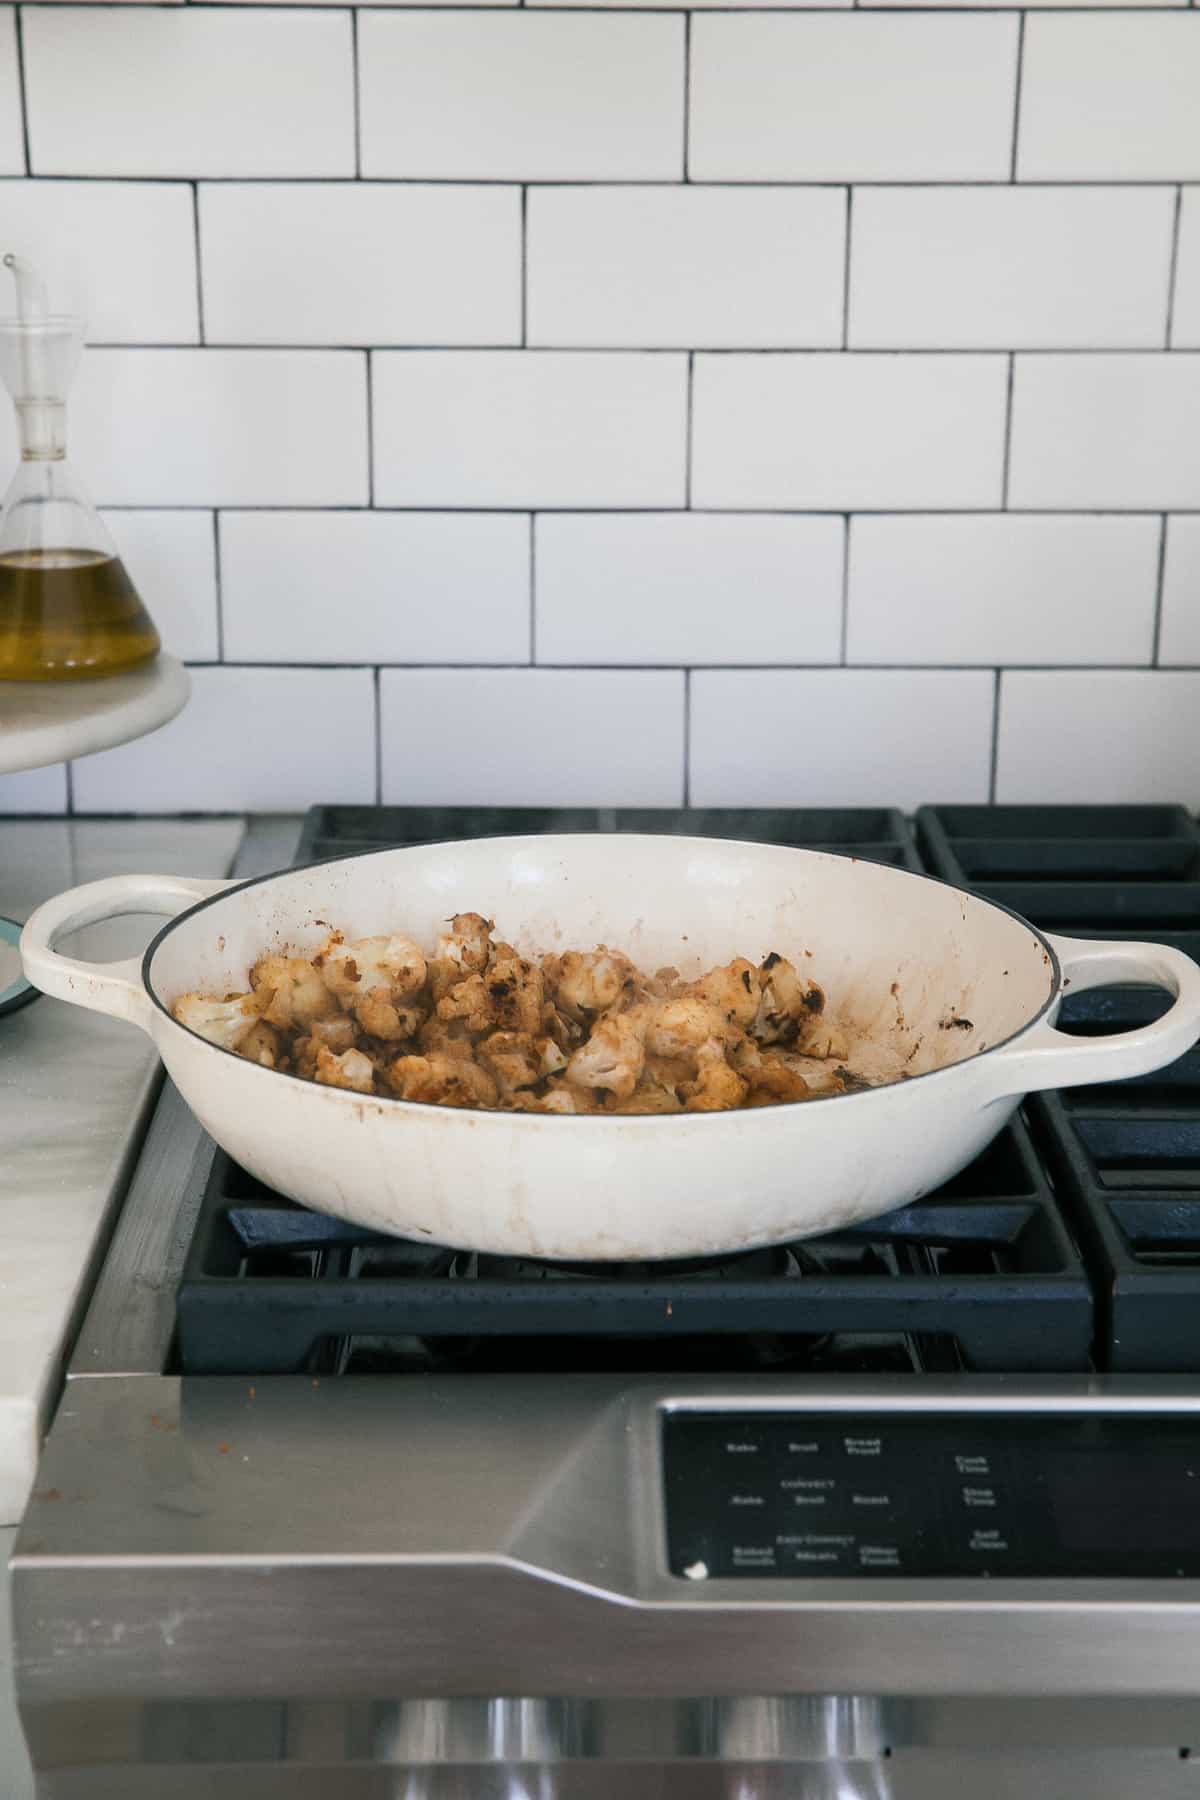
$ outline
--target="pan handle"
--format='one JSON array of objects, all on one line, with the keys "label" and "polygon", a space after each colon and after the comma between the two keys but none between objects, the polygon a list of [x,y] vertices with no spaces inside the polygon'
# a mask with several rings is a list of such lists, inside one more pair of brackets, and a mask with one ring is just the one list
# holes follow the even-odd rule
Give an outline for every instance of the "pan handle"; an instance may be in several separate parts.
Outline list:
[{"label": "pan handle", "polygon": [[141,956],[99,964],[58,954],[53,946],[64,934],[93,923],[132,914],[174,915],[234,884],[227,880],[130,874],[113,877],[78,886],[46,901],[30,916],[21,934],[20,949],[26,977],[46,994],[149,1028],[152,1007],[141,976]]},{"label": "pan handle", "polygon": [[1139,1028],[1103,1037],[1077,1037],[1044,1022],[1009,1046],[995,1051],[999,1094],[1010,1096],[1035,1090],[1116,1081],[1152,1072],[1178,1059],[1200,1038],[1200,964],[1172,946],[1064,937],[1048,937],[1062,967],[1062,988],[1077,992],[1108,985],[1131,984],[1164,988],[1174,996],[1174,1003],[1159,1020]]}]

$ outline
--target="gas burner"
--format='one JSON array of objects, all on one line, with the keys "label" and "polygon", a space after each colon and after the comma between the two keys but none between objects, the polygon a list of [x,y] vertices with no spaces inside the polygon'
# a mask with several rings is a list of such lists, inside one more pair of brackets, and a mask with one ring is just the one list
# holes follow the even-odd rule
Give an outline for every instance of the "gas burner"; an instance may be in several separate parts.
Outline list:
[{"label": "gas burner", "polygon": [[797,1275],[798,1263],[789,1246],[767,1246],[745,1251],[705,1257],[653,1262],[560,1262],[472,1253],[458,1253],[450,1273],[459,1278],[489,1278],[520,1281],[573,1280],[624,1282],[629,1283],[682,1280],[689,1281],[747,1281],[772,1280]]}]

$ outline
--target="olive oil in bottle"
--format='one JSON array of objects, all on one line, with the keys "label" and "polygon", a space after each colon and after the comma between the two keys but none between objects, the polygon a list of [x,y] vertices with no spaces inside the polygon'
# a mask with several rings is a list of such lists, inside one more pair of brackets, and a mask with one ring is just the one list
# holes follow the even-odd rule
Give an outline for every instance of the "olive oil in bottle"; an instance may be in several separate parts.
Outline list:
[{"label": "olive oil in bottle", "polygon": [[2,259],[17,281],[17,318],[0,319],[0,372],[16,406],[21,458],[0,511],[0,681],[51,681],[87,679],[120,673],[151,660],[160,650],[159,636],[106,530],[66,458],[66,396],[83,346],[83,322],[78,316],[50,314],[43,284],[27,263],[9,254]]},{"label": "olive oil in bottle", "polygon": [[32,680],[85,678],[132,668],[158,653],[158,635],[119,558],[96,550],[70,548],[0,552],[0,679]]}]

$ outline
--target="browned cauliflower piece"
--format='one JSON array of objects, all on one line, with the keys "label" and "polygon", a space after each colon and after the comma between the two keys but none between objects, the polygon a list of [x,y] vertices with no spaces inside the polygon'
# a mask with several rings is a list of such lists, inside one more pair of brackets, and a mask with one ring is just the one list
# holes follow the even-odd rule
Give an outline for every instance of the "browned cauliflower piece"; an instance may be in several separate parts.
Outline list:
[{"label": "browned cauliflower piece", "polygon": [[326,1019],[314,1021],[309,1029],[309,1034],[316,1045],[324,1045],[334,1052],[341,1052],[356,1046],[357,1030],[355,1021],[346,1015],[336,1014]]},{"label": "browned cauliflower piece", "polygon": [[574,1087],[606,1089],[621,1099],[631,1097],[638,1084],[645,1064],[645,1050],[642,1035],[631,1015],[619,1014],[599,1020],[586,1043],[570,1057],[565,1077]]},{"label": "browned cauliflower piece", "polygon": [[511,1031],[497,1031],[481,1041],[476,1048],[476,1056],[492,1075],[502,1095],[509,1095],[521,1089],[534,1087],[542,1078],[541,1060],[531,1034]]},{"label": "browned cauliflower piece", "polygon": [[471,1060],[436,1053],[429,1056],[403,1056],[394,1060],[387,1069],[387,1080],[394,1093],[406,1100],[457,1107],[496,1107],[499,1098],[496,1083],[486,1070]]},{"label": "browned cauliflower piece", "polygon": [[731,1041],[740,1035],[738,1028],[730,1023],[722,1009],[698,995],[688,994],[671,1000],[647,1003],[624,1016],[637,1020],[642,1030],[647,1050],[656,1055],[667,1057],[693,1054],[710,1041]]},{"label": "browned cauliflower piece", "polygon": [[315,1021],[329,1016],[337,1011],[337,1003],[322,979],[320,970],[304,958],[270,954],[259,958],[250,971],[251,988],[264,999],[264,1016],[268,1023],[284,1031],[305,1031]]},{"label": "browned cauliflower piece", "polygon": [[567,952],[559,956],[545,959],[543,967],[552,998],[559,1009],[576,1022],[586,1024],[622,1001],[631,1002],[639,992],[641,984],[637,970],[626,956],[601,946],[594,952]]},{"label": "browned cauliflower piece", "polygon": [[497,946],[497,956],[483,978],[496,1024],[501,1029],[537,1034],[540,1029],[545,998],[543,973],[537,965],[513,952],[503,956]]},{"label": "browned cauliflower piece", "polygon": [[191,992],[178,997],[171,1010],[176,1020],[211,1043],[230,1050],[237,1050],[262,1015],[266,1002],[256,994],[250,993],[219,1000]]},{"label": "browned cauliflower piece", "polygon": [[691,1112],[728,1110],[740,1107],[746,1098],[749,1084],[725,1061],[724,1046],[714,1042],[701,1050],[697,1078],[682,1089],[685,1110]]},{"label": "browned cauliflower piece", "polygon": [[352,1049],[337,1055],[322,1044],[317,1048],[315,1074],[317,1083],[370,1095],[374,1090],[374,1065],[360,1050]]},{"label": "browned cauliflower piece", "polygon": [[437,1003],[436,1011],[439,1020],[448,1023],[460,1020],[467,1031],[482,1033],[497,1027],[498,1022],[492,999],[481,974],[473,973],[457,982]]},{"label": "browned cauliflower piece", "polygon": [[760,1007],[761,997],[758,973],[754,965],[744,958],[736,958],[726,965],[712,969],[692,984],[690,991],[699,998],[718,1007],[730,1024],[746,1030],[754,1021]]},{"label": "browned cauliflower piece", "polygon": [[426,982],[426,961],[420,948],[413,939],[402,934],[382,934],[345,942],[335,932],[322,948],[316,960],[326,986],[347,1009],[377,989],[383,989],[393,1001],[401,1001],[418,992]]},{"label": "browned cauliflower piece", "polygon": [[389,1043],[395,1043],[414,1036],[426,1019],[426,1010],[420,1006],[394,1002],[386,989],[376,988],[355,1003],[354,1010],[355,1019],[367,1034]]},{"label": "browned cauliflower piece", "polygon": [[280,1037],[277,1031],[260,1019],[252,1027],[237,1047],[237,1054],[266,1068],[275,1068],[280,1064],[282,1050]]},{"label": "browned cauliflower piece", "polygon": [[764,959],[758,974],[760,993],[759,1005],[749,1028],[753,1036],[763,1043],[796,1044],[823,1010],[826,998],[819,986],[803,979],[790,961],[773,952]]}]

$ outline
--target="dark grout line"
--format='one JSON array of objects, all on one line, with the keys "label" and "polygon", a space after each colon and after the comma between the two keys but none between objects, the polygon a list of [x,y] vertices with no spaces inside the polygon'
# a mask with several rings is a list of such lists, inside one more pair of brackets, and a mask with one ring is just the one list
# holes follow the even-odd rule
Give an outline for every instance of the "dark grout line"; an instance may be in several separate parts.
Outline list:
[{"label": "dark grout line", "polygon": [[194,253],[195,257],[195,279],[197,310],[198,343],[202,346],[206,343],[203,283],[203,266],[201,232],[199,192],[199,183],[194,181],[191,184],[192,196]]},{"label": "dark grout line", "polygon": [[355,157],[355,180],[361,179],[362,171],[362,150],[360,72],[358,40],[358,8],[354,7],[350,13],[352,64],[354,147]]},{"label": "dark grout line", "polygon": [[843,263],[843,293],[842,346],[843,350],[849,350],[849,334],[851,291],[852,219],[853,187],[847,186],[846,194],[845,241]]},{"label": "dark grout line", "polygon": [[223,580],[220,528],[220,512],[216,508],[212,512],[217,634],[217,645],[218,659],[222,664],[225,660],[225,638]]},{"label": "dark grout line", "polygon": [[[388,174],[347,175],[339,170],[320,174],[254,173],[222,174],[202,171],[163,177],[150,168],[137,174],[88,170],[32,172],[37,181],[123,185],[187,186],[192,180],[215,186],[284,186],[443,187],[618,188],[679,187],[679,178],[659,173],[640,177],[616,175],[565,180],[489,174],[443,176]],[[708,178],[693,185],[719,189],[844,190],[848,184],[885,191],[990,189],[1014,186],[1010,176],[949,175],[938,179],[890,179],[885,175],[863,177],[849,174],[813,179],[795,173],[742,179]],[[1020,189],[1172,189],[1177,183],[1171,176],[1129,177],[1115,174],[1076,178],[1027,176],[1015,183]],[[971,7],[961,12],[942,6],[934,16],[976,16],[987,12],[987,8]],[[231,0],[221,11],[253,10],[248,0]],[[102,10],[101,0],[84,0],[90,13]],[[0,176],[0,184],[27,178],[18,173]],[[153,5],[153,0],[137,0],[139,14]],[[1154,10],[1140,5],[1136,15],[1141,18]],[[172,0],[168,10],[177,13],[181,0]],[[881,17],[904,9],[890,7],[881,11]],[[805,16],[820,9],[805,7],[798,16]],[[394,10],[410,13],[418,9],[405,5]],[[122,0],[121,10],[128,11],[133,0]],[[1089,11],[1085,7],[1071,7],[1071,14]],[[1172,7],[1171,14],[1186,13],[1186,8]],[[1091,9],[1109,14],[1114,7]],[[1051,12],[1053,8],[1039,7],[1039,14]],[[772,16],[781,16],[783,9],[775,9]],[[844,16],[852,9],[838,8]]]},{"label": "dark grout line", "polygon": [[684,13],[683,108],[682,179],[685,184],[691,182],[690,167],[690,122],[691,100],[691,53],[692,13]]},{"label": "dark grout line", "polygon": [[523,348],[528,346],[528,187],[522,185],[520,199],[520,238],[521,250],[520,273],[520,344]]},{"label": "dark grout line", "polygon": [[1167,308],[1164,341],[1164,349],[1170,350],[1172,340],[1180,239],[1183,186],[1176,187],[1168,269]]},{"label": "dark grout line", "polygon": [[[928,346],[854,346],[848,353],[839,343],[769,347],[702,344],[687,345],[601,344],[592,343],[523,345],[515,342],[478,343],[280,342],[215,341],[207,337],[203,343],[179,341],[162,342],[89,340],[88,352],[228,352],[269,356],[300,356],[378,354],[400,357],[434,354],[443,357],[470,357],[502,353],[515,356],[684,357],[695,355],[749,359],[845,358],[846,353],[861,361],[890,359],[933,360],[951,357],[975,359],[1077,357],[1113,358],[1139,356],[1161,361],[1168,352],[1158,344],[1139,346],[1021,346],[1017,349],[998,345]],[[1200,348],[1182,347],[1169,353],[1175,358],[1200,357]]]},{"label": "dark grout line", "polygon": [[691,717],[691,669],[685,668],[683,672],[684,682],[683,705],[683,790],[682,803],[686,808],[690,803]]},{"label": "dark grout line", "polygon": [[[200,501],[178,500],[166,502],[98,502],[104,512],[208,512],[214,510],[242,513],[360,514],[423,515],[526,515],[533,512],[590,517],[661,516],[684,517],[689,510],[698,516],[793,518],[850,517],[915,518],[1158,518],[1163,510],[1162,504],[1131,507],[1086,507],[1075,504],[1005,508],[980,504],[951,507],[878,505],[804,507],[707,505],[688,509],[678,504],[550,505],[530,499],[520,504],[423,504],[371,507],[362,503],[252,503],[209,500]],[[1170,514],[1192,518],[1200,514],[1200,506],[1172,505]]]},{"label": "dark grout line", "polygon": [[998,667],[994,673],[993,702],[993,713],[991,737],[989,788],[989,802],[994,804],[996,799],[998,776],[998,763],[1002,682],[1002,670]]},{"label": "dark grout line", "polygon": [[1023,63],[1026,19],[1026,15],[1023,10],[1019,17],[1014,92],[1014,101],[1010,171],[1010,182],[1015,183],[1017,179],[1018,153],[1023,75]]},{"label": "dark grout line", "polygon": [[1156,578],[1155,606],[1152,643],[1152,665],[1156,668],[1160,666],[1161,639],[1165,585],[1166,556],[1168,528],[1168,515],[1164,513],[1161,519],[1161,525]]},{"label": "dark grout line", "polygon": [[692,510],[692,501],[694,442],[694,412],[695,352],[688,352],[686,387],[685,448],[685,481],[684,504],[685,510]]},{"label": "dark grout line", "polygon": [[381,668],[377,665],[373,670],[375,779],[375,802],[382,805],[382,739]]},{"label": "dark grout line", "polygon": [[497,660],[492,662],[419,660],[374,661],[363,657],[341,661],[302,659],[288,661],[239,658],[220,663],[205,658],[186,658],[188,669],[278,673],[296,671],[337,673],[358,670],[476,674],[517,672],[547,675],[570,673],[642,674],[659,673],[786,675],[824,675],[848,680],[857,674],[880,673],[903,677],[913,675],[1048,675],[1168,677],[1176,675],[1200,676],[1200,663],[1173,663],[1161,666],[1138,662],[1081,663],[1077,662],[1037,663],[1009,662],[999,672],[993,662],[893,662],[858,659],[844,666],[832,660],[801,662],[722,662],[687,664],[680,660],[666,662],[542,661],[532,668],[528,661]]},{"label": "dark grout line", "polygon": [[1002,477],[1001,510],[1007,511],[1010,486],[1012,437],[1015,372],[1015,354],[1009,353],[1007,382]]},{"label": "dark grout line", "polygon": [[534,667],[537,662],[537,646],[536,625],[537,621],[536,582],[536,514],[531,511],[529,517],[530,546],[530,608],[529,631],[529,664]]},{"label": "dark grout line", "polygon": [[374,509],[375,485],[375,447],[373,381],[373,355],[369,350],[365,357],[365,393],[366,415],[368,509]]},{"label": "dark grout line", "polygon": [[74,772],[73,762],[69,759],[64,765],[66,788],[66,816],[73,816],[75,811]]},{"label": "dark grout line", "polygon": [[844,517],[842,587],[841,598],[841,614],[839,660],[841,666],[847,666],[848,640],[848,620],[850,565],[850,536],[851,516],[848,512]]},{"label": "dark grout line", "polygon": [[23,6],[17,5],[14,9],[14,28],[24,165],[26,177],[34,175],[31,155],[28,90],[23,30]]}]

